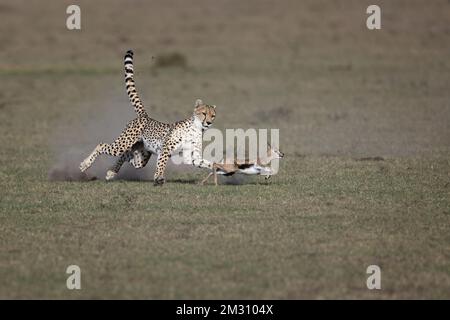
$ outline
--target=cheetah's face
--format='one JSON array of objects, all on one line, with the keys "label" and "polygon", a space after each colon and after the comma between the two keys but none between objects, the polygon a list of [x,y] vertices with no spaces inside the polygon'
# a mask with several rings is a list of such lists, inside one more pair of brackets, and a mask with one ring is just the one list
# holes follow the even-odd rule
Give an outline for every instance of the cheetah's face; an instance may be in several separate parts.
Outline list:
[{"label": "cheetah's face", "polygon": [[203,130],[204,129],[206,129],[210,127],[214,121],[216,114],[216,106],[214,105],[210,105],[204,104],[202,100],[198,99],[197,99],[195,103],[194,116],[201,122]]}]

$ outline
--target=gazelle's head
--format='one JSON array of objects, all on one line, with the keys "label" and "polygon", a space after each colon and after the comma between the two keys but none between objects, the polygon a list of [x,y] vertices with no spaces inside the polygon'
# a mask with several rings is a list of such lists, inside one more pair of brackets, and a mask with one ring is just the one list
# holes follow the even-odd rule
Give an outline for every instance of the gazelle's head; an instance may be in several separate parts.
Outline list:
[{"label": "gazelle's head", "polygon": [[282,152],[278,149],[274,147],[273,147],[269,144],[268,143],[267,150],[267,155],[268,159],[272,160],[275,159],[280,159],[284,157],[284,153]]}]

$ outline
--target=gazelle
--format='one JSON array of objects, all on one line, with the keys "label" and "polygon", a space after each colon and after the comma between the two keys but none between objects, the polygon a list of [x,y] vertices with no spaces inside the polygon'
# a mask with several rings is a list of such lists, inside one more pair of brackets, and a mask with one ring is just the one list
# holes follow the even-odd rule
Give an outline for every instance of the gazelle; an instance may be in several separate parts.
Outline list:
[{"label": "gazelle", "polygon": [[267,156],[264,160],[258,157],[254,162],[248,159],[241,160],[237,159],[225,159],[222,163],[213,163],[213,171],[204,179],[199,183],[202,185],[214,174],[214,184],[218,186],[217,175],[231,176],[237,173],[248,175],[261,175],[265,176],[265,179],[269,179],[273,172],[270,166],[270,162],[275,159],[280,159],[284,157],[284,153],[277,149],[268,145],[267,150]]}]

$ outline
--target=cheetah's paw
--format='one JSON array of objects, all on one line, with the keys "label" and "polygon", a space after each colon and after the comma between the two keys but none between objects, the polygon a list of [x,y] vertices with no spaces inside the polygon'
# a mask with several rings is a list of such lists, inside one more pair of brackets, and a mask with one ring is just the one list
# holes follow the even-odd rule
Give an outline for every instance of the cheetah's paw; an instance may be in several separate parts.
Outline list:
[{"label": "cheetah's paw", "polygon": [[155,179],[154,182],[154,186],[161,186],[165,183],[165,179],[163,177],[159,177]]},{"label": "cheetah's paw", "polygon": [[87,170],[90,166],[89,162],[85,160],[82,162],[81,163],[79,167],[81,172],[83,172]]},{"label": "cheetah's paw", "polygon": [[108,170],[106,174],[106,175],[105,179],[108,180],[108,181],[113,179],[117,174],[117,172],[115,172],[112,170]]}]

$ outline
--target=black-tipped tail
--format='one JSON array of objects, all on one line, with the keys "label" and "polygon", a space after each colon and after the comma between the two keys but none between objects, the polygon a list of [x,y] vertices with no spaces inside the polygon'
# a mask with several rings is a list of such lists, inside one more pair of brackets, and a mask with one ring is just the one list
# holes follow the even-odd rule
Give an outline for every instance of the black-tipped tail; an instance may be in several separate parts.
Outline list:
[{"label": "black-tipped tail", "polygon": [[129,97],[130,101],[134,107],[135,111],[139,115],[137,116],[142,116],[147,114],[143,105],[137,93],[136,86],[135,88],[134,74],[133,59],[133,55],[134,55],[132,50],[128,50],[125,55],[124,59],[125,75],[125,81],[127,93]]}]

